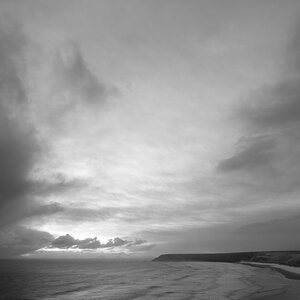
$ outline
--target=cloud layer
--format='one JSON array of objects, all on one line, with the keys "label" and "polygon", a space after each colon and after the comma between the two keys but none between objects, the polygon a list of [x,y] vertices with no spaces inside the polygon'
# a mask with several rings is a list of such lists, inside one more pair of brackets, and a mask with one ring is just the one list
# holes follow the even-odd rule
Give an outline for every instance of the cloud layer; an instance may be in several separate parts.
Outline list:
[{"label": "cloud layer", "polygon": [[[31,251],[39,245],[46,251],[76,252],[143,251],[172,251],[175,244],[177,251],[194,251],[226,249],[239,247],[239,243],[246,246],[266,246],[265,239],[259,238],[260,228],[266,238],[272,227],[277,228],[276,221],[293,233],[299,207],[300,100],[299,26],[291,31],[299,2],[292,0],[272,6],[264,2],[250,3],[231,1],[225,5],[212,1],[189,1],[188,5],[176,0],[161,5],[155,2],[90,1],[86,4],[76,0],[64,2],[63,11],[59,1],[38,5],[34,1],[26,4],[16,1],[0,3],[0,14],[10,16],[0,27],[0,228],[5,237],[10,232],[25,236],[35,233],[36,238],[45,237],[45,243],[30,241],[27,248]],[[276,238],[279,246],[290,240],[278,229],[270,244],[275,248]],[[109,242],[102,243],[96,238],[82,238],[88,234]],[[20,26],[8,26],[12,20],[19,20]],[[7,246],[14,248],[14,243],[6,239]],[[121,238],[138,236],[142,239]]]},{"label": "cloud layer", "polygon": [[52,235],[47,232],[41,231],[20,226],[16,226],[16,227],[3,230],[0,231],[0,258],[6,258],[15,257],[24,254],[30,253],[41,248],[48,246],[54,238]]},{"label": "cloud layer", "polygon": [[35,135],[35,131],[30,122],[28,109],[29,101],[27,94],[26,83],[23,79],[26,71],[26,50],[29,42],[18,28],[10,28],[0,29],[0,66],[1,70],[0,77],[0,167],[1,171],[0,178],[0,225],[2,226],[21,217],[23,211],[28,204],[28,196],[32,183],[29,177],[29,173],[35,162],[40,149],[39,143]]},{"label": "cloud layer", "polygon": [[49,249],[53,248],[60,249],[94,249],[105,248],[128,247],[132,247],[140,245],[147,243],[145,240],[137,239],[133,241],[122,239],[118,237],[111,239],[106,243],[102,244],[97,238],[98,237],[91,238],[87,238],[82,240],[78,239],[76,239],[67,233],[66,235],[62,236],[60,236],[52,241],[51,243],[48,247]]},{"label": "cloud layer", "polygon": [[[293,193],[298,187],[300,173],[298,172],[300,147],[299,137],[300,121],[300,70],[299,65],[292,63],[299,58],[299,49],[293,46],[289,48],[283,61],[284,69],[283,67],[275,83],[262,86],[253,92],[249,94],[246,100],[237,112],[237,118],[243,125],[245,129],[245,135],[241,137],[237,143],[236,151],[231,157],[221,160],[218,166],[218,171],[227,172],[243,172],[250,176],[248,179],[257,186],[261,184],[261,188],[265,187],[265,190]],[[294,31],[295,34],[292,45],[298,44],[300,39],[298,26]]]},{"label": "cloud layer", "polygon": [[115,90],[107,84],[99,80],[91,71],[83,57],[78,45],[73,42],[66,45],[58,50],[54,64],[54,70],[57,76],[57,82],[60,87],[61,88],[72,93],[73,96],[78,97],[82,101],[87,101],[91,104],[95,102],[102,103],[106,100],[109,95]]}]

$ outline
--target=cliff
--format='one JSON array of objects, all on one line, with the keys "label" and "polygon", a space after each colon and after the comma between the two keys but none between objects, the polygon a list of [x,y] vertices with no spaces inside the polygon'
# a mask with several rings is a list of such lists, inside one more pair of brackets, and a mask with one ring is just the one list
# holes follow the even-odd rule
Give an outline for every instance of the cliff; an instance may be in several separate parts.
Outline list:
[{"label": "cliff", "polygon": [[249,262],[253,262],[274,263],[300,267],[300,251],[260,251],[256,252],[244,252],[222,253],[196,254],[165,254],[161,255],[152,261],[195,261],[218,262],[227,262],[232,263],[244,261]]}]

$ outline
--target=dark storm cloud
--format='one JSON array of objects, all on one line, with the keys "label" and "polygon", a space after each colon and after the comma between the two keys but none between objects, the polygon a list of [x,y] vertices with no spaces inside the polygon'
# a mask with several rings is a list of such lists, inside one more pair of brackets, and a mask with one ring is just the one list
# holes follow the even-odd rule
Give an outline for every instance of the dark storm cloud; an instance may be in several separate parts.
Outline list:
[{"label": "dark storm cloud", "polygon": [[102,81],[100,81],[97,77],[91,70],[84,58],[82,54],[78,45],[74,42],[69,44],[65,47],[61,48],[57,55],[57,61],[55,65],[56,73],[58,77],[58,81],[61,85],[62,88],[66,88],[75,94],[80,96],[81,100],[90,103],[103,103],[110,94],[117,90]]},{"label": "dark storm cloud", "polygon": [[66,235],[62,236],[60,236],[54,240],[52,242],[49,246],[49,248],[68,249],[72,248],[73,249],[88,249],[109,248],[120,247],[124,246],[129,247],[138,246],[147,243],[145,240],[140,239],[132,240],[134,241],[122,239],[118,237],[117,237],[113,239],[109,239],[107,243],[103,244],[96,238],[98,237],[91,238],[87,238],[82,240],[76,239],[67,233]]},{"label": "dark storm cloud", "polygon": [[[40,205],[34,200],[35,196],[42,196],[60,193],[76,188],[80,188],[87,183],[76,180],[68,180],[60,175],[53,179],[42,181],[30,178],[30,173],[42,154],[42,141],[37,138],[37,131],[31,119],[32,110],[28,80],[29,64],[29,57],[34,55],[36,47],[33,43],[18,26],[0,26],[0,227],[6,226],[32,216],[55,214],[63,210],[62,206],[55,204]],[[107,88],[99,82],[86,65],[77,46],[73,45],[70,57],[65,61],[60,61],[61,81],[76,93],[83,94],[89,97],[96,97],[101,101],[105,99],[109,92]]]},{"label": "dark storm cloud", "polygon": [[299,74],[297,73],[295,78],[288,79],[273,86],[263,87],[252,94],[253,105],[244,107],[244,109],[239,113],[255,127],[266,129],[269,127],[281,128],[287,126],[294,126],[300,123],[300,67],[299,70]]},{"label": "dark storm cloud", "polygon": [[26,199],[20,199],[17,201],[12,201],[12,203],[6,207],[5,207],[3,212],[1,216],[0,225],[3,226],[9,225],[24,219],[35,218],[47,217],[63,212],[65,208],[60,204],[56,202],[45,204],[40,204],[32,200],[30,201]]},{"label": "dark storm cloud", "polygon": [[295,165],[300,166],[300,160],[298,159],[300,151],[299,131],[300,127],[300,64],[295,63],[298,59],[300,54],[299,47],[300,41],[299,28],[296,28],[296,33],[291,47],[286,53],[285,64],[285,68],[281,71],[280,78],[276,83],[258,88],[247,97],[247,101],[243,103],[242,107],[235,112],[239,119],[246,127],[245,139],[252,139],[252,136],[261,136],[260,140],[255,140],[242,148],[241,150],[239,142],[235,152],[230,158],[222,159],[218,165],[217,170],[222,171],[244,170],[251,171],[256,176],[253,180],[260,178],[258,172],[263,172],[268,169],[270,180],[272,176],[285,178],[281,183],[282,187],[290,182],[294,182],[295,178],[299,178],[300,173],[295,171]]},{"label": "dark storm cloud", "polygon": [[9,223],[11,218],[15,222],[15,216],[21,217],[23,209],[28,205],[27,195],[32,185],[28,177],[30,171],[35,162],[36,157],[39,152],[39,144],[35,136],[35,132],[29,121],[28,112],[28,101],[26,89],[26,84],[23,79],[24,78],[26,58],[26,48],[30,43],[22,33],[16,28],[5,28],[0,31],[0,219],[1,217],[0,227],[4,224]]},{"label": "dark storm cloud", "polygon": [[23,254],[29,253],[46,246],[49,245],[54,238],[52,235],[47,232],[26,228],[25,227],[17,226],[15,227],[11,227],[1,231],[0,234],[0,257],[3,258],[14,257]]},{"label": "dark storm cloud", "polygon": [[28,190],[30,186],[30,183],[27,179],[27,175],[34,161],[34,156],[38,150],[38,144],[36,141],[32,131],[24,129],[17,119],[16,122],[2,106],[0,113],[0,167],[1,171],[0,178],[0,201],[4,204],[9,201],[25,194]]},{"label": "dark storm cloud", "polygon": [[[249,221],[249,225],[237,224],[227,225],[223,227],[215,226],[210,232],[218,241],[206,243],[210,250],[221,249],[228,251],[235,250],[243,250],[243,243],[254,250],[267,250],[271,249],[282,250],[294,250],[299,249],[299,217],[295,217],[293,211],[298,209],[298,196],[300,181],[300,81],[300,66],[299,62],[300,52],[300,32],[298,27],[295,32],[294,39],[287,49],[286,55],[283,59],[284,67],[279,75],[279,79],[273,84],[265,85],[250,93],[246,100],[238,110],[234,112],[238,119],[245,129],[244,136],[238,143],[233,155],[220,161],[216,170],[223,175],[222,179],[228,183],[229,188],[242,189],[245,194],[238,200],[242,203],[250,202],[254,205],[262,205],[262,214],[256,217],[256,221]],[[286,217],[282,217],[283,211],[277,212],[278,207],[283,208],[284,202],[291,210]],[[209,240],[209,234],[202,229],[201,241]],[[240,182],[246,183],[244,188]]]},{"label": "dark storm cloud", "polygon": [[273,140],[266,137],[259,137],[257,138],[246,139],[246,142],[243,138],[239,141],[240,149],[235,155],[227,159],[222,160],[218,166],[218,170],[223,171],[234,171],[244,169],[250,169],[262,166],[266,164],[271,159],[275,149],[274,149],[276,145]]}]

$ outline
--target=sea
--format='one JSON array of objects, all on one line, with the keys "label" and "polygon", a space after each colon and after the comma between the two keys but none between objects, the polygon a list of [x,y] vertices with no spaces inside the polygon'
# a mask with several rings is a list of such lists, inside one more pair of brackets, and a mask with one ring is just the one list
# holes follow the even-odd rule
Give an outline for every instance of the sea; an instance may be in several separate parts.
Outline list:
[{"label": "sea", "polygon": [[0,260],[0,299],[14,299],[19,300],[24,299],[70,299],[74,300],[81,299],[110,299],[114,300],[145,299],[166,299],[175,300],[179,299],[186,300],[192,299],[217,300],[259,299],[266,294],[270,293],[277,294],[282,293],[284,289],[284,280],[280,274],[267,268],[256,268],[240,264],[201,262],[178,262],[122,261],[74,260],[38,260],[21,259],[17,260]]}]

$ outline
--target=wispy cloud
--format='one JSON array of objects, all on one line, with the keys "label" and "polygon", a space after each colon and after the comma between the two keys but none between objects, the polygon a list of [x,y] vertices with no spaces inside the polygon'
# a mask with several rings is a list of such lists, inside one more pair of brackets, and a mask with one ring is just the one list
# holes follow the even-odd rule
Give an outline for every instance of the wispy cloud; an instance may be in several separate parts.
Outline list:
[{"label": "wispy cloud", "polygon": [[70,42],[60,47],[57,52],[53,65],[54,73],[56,77],[58,88],[70,93],[71,93],[70,97],[73,102],[72,104],[75,105],[76,101],[87,102],[87,104],[103,104],[109,96],[117,91],[116,87],[99,80],[96,75],[92,72],[90,67],[85,60],[79,47],[75,42]]}]

